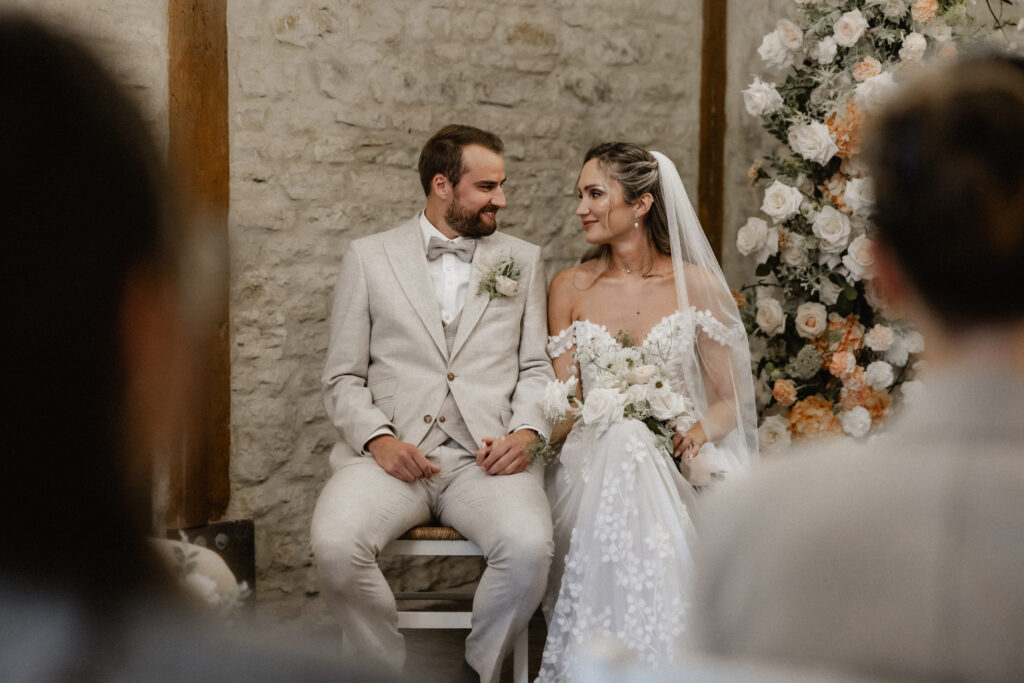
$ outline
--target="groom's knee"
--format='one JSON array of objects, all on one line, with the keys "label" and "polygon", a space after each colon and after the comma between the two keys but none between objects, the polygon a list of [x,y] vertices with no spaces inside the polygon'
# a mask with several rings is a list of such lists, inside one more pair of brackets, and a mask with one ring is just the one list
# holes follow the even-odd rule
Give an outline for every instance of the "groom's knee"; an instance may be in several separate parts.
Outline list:
[{"label": "groom's knee", "polygon": [[335,592],[344,594],[352,590],[361,572],[376,565],[376,556],[369,544],[358,539],[346,525],[315,524],[311,531],[311,541],[315,563],[321,580],[328,584]]},{"label": "groom's knee", "polygon": [[546,576],[552,560],[554,547],[550,530],[543,525],[535,526],[520,524],[505,530],[488,558],[488,563],[493,566],[505,566],[515,569],[517,574],[523,576],[524,581],[530,581],[527,577]]}]

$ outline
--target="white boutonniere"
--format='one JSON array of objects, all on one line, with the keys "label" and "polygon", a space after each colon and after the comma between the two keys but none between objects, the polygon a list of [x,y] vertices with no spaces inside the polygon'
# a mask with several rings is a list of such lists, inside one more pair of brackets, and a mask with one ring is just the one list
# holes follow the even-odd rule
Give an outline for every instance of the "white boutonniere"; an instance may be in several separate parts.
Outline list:
[{"label": "white boutonniere", "polygon": [[503,296],[515,296],[518,290],[518,281],[521,274],[521,268],[510,255],[506,254],[498,258],[492,263],[485,267],[477,289],[477,295],[487,295],[491,300]]}]

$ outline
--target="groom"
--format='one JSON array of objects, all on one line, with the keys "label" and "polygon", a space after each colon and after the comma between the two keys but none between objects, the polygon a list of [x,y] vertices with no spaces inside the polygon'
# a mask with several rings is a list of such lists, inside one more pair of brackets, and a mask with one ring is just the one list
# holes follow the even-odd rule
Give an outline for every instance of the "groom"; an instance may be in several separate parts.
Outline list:
[{"label": "groom", "polygon": [[394,229],[353,241],[345,255],[336,287],[328,356],[323,378],[325,407],[341,437],[329,457],[334,472],[316,504],[311,533],[319,572],[344,634],[345,650],[400,672],[406,655],[393,596],[376,562],[380,549],[411,527],[436,519],[456,529],[482,548],[488,563],[475,594],[471,631],[466,641],[466,661],[483,681],[497,681],[504,657],[540,602],[553,549],[550,512],[542,486],[542,467],[530,464],[528,448],[548,426],[538,400],[553,373],[546,353],[546,289],[539,247],[497,232],[496,213],[505,206],[503,144],[496,135],[470,126],[450,125],[437,132],[422,148],[418,168],[426,199],[425,210]]}]

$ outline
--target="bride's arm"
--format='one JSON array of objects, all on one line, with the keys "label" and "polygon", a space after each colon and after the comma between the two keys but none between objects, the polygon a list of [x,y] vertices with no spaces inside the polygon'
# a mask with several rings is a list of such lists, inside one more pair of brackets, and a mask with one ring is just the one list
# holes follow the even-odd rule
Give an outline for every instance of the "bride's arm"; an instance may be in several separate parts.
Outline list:
[{"label": "bride's arm", "polygon": [[[549,336],[556,337],[570,328],[574,322],[573,310],[578,291],[573,285],[572,268],[561,272],[553,279],[549,290],[548,313]],[[578,368],[574,359],[575,342],[560,350],[552,359],[552,363],[556,377],[559,381],[565,381],[572,376],[579,376]],[[561,444],[574,424],[574,420],[568,419],[553,426],[549,442],[555,445]],[[578,382],[576,389],[576,397],[582,401],[582,388]]]}]

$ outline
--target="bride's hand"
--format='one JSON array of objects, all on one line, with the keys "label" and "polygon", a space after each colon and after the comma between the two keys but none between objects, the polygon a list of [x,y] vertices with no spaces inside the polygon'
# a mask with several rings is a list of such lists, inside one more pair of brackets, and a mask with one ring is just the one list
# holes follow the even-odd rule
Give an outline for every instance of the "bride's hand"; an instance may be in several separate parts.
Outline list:
[{"label": "bride's hand", "polygon": [[707,438],[700,421],[692,427],[684,432],[676,431],[673,437],[673,454],[691,460],[697,456],[702,446],[707,442]]}]

